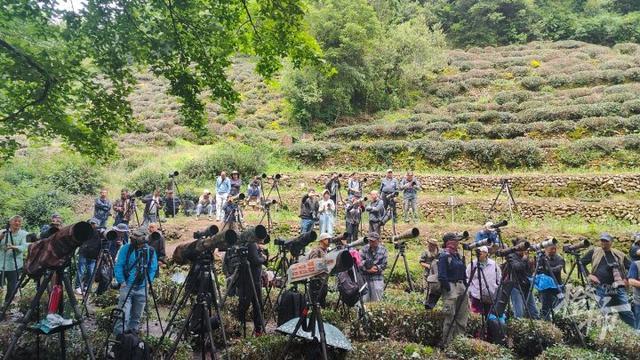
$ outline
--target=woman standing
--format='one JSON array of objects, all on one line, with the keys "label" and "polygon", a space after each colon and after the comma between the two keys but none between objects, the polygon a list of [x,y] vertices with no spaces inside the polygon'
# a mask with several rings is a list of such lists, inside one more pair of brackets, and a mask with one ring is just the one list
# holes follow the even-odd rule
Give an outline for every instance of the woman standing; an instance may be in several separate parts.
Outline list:
[{"label": "woman standing", "polygon": [[329,234],[333,237],[334,215],[336,210],[334,201],[331,198],[330,192],[326,189],[323,193],[323,198],[319,202],[319,211],[318,209],[320,228],[320,233],[325,233]]},{"label": "woman standing", "polygon": [[474,261],[466,267],[466,275],[470,283],[469,288],[471,311],[478,314],[488,315],[501,279],[501,270],[494,260],[488,258],[489,251],[487,246],[482,246],[478,248],[478,257],[479,261]]},{"label": "woman standing", "polygon": [[23,256],[26,251],[28,246],[26,240],[27,232],[21,228],[23,219],[20,215],[15,215],[9,221],[9,226],[7,230],[2,230],[0,238],[0,266],[2,266],[0,276],[0,286],[4,286],[6,281],[7,286],[7,290],[5,294],[5,303],[10,300],[12,294],[17,286],[18,274],[22,271],[23,265]]}]

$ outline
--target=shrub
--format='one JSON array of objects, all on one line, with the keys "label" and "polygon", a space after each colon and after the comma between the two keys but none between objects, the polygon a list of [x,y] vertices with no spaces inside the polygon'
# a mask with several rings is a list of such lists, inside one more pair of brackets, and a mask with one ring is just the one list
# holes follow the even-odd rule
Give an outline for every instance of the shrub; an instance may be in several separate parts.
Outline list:
[{"label": "shrub", "polygon": [[298,143],[293,145],[287,152],[288,156],[298,160],[303,163],[312,164],[320,162],[324,160],[334,152],[338,147],[322,142],[310,142],[308,143]]},{"label": "shrub", "polygon": [[234,144],[211,151],[201,156],[186,163],[184,168],[184,172],[187,177],[203,180],[214,180],[223,171],[236,170],[245,178],[260,174],[265,170],[266,164],[265,153],[260,149],[250,147],[246,145]]},{"label": "shrub", "polygon": [[551,323],[537,320],[519,319],[512,319],[508,324],[508,333],[513,343],[513,349],[515,353],[523,357],[532,358],[543,352],[547,348],[562,343],[563,333],[556,326]]},{"label": "shrub", "polygon": [[616,357],[608,353],[600,351],[593,351],[586,349],[571,347],[564,345],[557,345],[547,349],[538,356],[537,355],[536,360],[616,360]]},{"label": "shrub", "polygon": [[533,76],[530,76],[526,77],[521,80],[521,84],[525,89],[533,91],[537,91],[543,86],[547,83],[546,82],[542,77]]},{"label": "shrub", "polygon": [[62,163],[57,166],[60,167],[48,175],[46,179],[57,188],[71,194],[95,194],[97,189],[101,184],[101,173],[96,166],[92,165],[87,162],[74,161],[69,163]]},{"label": "shrub", "polygon": [[[283,359],[282,355],[287,342],[287,337],[280,335],[270,334],[265,336],[247,338],[235,345],[230,347],[226,351],[226,358],[241,360],[270,360]],[[310,360],[316,357],[309,354],[310,351],[317,350],[317,347],[296,340],[293,345],[289,347],[287,354],[288,358],[293,359],[306,359]],[[337,354],[333,351],[331,351],[330,359],[335,359]]]},{"label": "shrub", "polygon": [[19,206],[14,213],[22,215],[24,219],[23,227],[27,229],[34,229],[43,224],[48,224],[53,213],[59,213],[64,219],[68,219],[72,218],[71,206],[73,205],[73,201],[71,197],[64,192],[52,189],[45,185],[36,189],[24,189]]},{"label": "shrub", "polygon": [[623,113],[627,116],[635,115],[636,114],[640,114],[640,102],[639,98],[634,100],[630,100],[623,103],[622,108]]},{"label": "shrub", "polygon": [[602,337],[603,329],[598,327],[591,329],[587,339],[589,348],[599,352],[609,353],[621,359],[640,360],[640,353],[638,350],[638,345],[640,342],[640,336],[632,329],[620,321],[615,328],[606,330],[606,334]]},{"label": "shrub", "polygon": [[477,339],[459,336],[452,341],[448,346],[445,352],[448,357],[454,359],[464,359],[487,360],[497,359],[500,360],[510,360],[514,358],[509,350],[498,345],[493,344]]},{"label": "shrub", "polygon": [[418,140],[412,143],[413,151],[429,162],[436,165],[440,165],[448,163],[457,158],[463,152],[463,142],[454,140],[445,142],[439,141]]},{"label": "shrub", "polygon": [[131,193],[138,190],[142,191],[144,195],[151,193],[156,189],[162,190],[166,187],[168,183],[168,179],[165,173],[158,169],[149,169],[145,168],[140,171],[132,177],[125,183],[130,192]]},{"label": "shrub", "polygon": [[507,168],[516,168],[520,167],[535,168],[540,167],[543,163],[544,160],[542,152],[536,144],[531,141],[520,141],[516,140],[503,143],[500,144],[500,163]]},{"label": "shrub", "polygon": [[428,359],[439,359],[437,351],[430,347],[414,343],[400,342],[392,340],[382,340],[373,342],[361,342],[354,344],[354,349],[346,355],[348,360],[380,360],[395,359],[399,360]]}]

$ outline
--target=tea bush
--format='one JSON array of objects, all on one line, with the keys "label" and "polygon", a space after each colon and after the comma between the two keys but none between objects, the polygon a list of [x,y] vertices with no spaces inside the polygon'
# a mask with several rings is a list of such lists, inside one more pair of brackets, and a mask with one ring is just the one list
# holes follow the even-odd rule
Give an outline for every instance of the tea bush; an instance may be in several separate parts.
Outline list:
[{"label": "tea bush", "polygon": [[599,327],[592,328],[587,337],[588,347],[592,350],[605,353],[609,353],[621,359],[636,360],[640,360],[640,353],[638,350],[638,345],[640,342],[640,336],[632,329],[619,321],[617,326],[604,330]]},{"label": "tea bush", "polygon": [[608,353],[601,351],[594,351],[586,349],[566,346],[567,345],[557,345],[547,349],[535,358],[538,360],[617,360],[618,358]]},{"label": "tea bush", "polygon": [[488,342],[477,339],[458,336],[447,347],[445,351],[448,358],[457,359],[494,360],[511,360],[515,358],[508,349]]},{"label": "tea bush", "polygon": [[513,350],[517,355],[528,358],[534,358],[548,348],[555,345],[561,344],[563,340],[563,332],[551,323],[539,320],[519,319],[511,319],[507,325],[507,332],[513,344]]},{"label": "tea bush", "polygon": [[265,152],[261,149],[238,144],[226,145],[219,149],[205,153],[199,157],[186,163],[183,170],[186,176],[193,179],[214,181],[219,175],[221,171],[228,171],[237,170],[246,179],[249,177],[261,174],[266,168],[266,159]]}]

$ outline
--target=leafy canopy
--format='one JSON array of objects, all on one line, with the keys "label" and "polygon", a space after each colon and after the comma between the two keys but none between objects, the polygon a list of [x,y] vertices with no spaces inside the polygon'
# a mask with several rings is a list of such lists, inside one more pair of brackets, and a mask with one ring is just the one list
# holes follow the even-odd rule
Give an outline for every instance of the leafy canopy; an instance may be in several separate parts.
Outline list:
[{"label": "leafy canopy", "polygon": [[167,78],[170,83],[169,93],[179,98],[182,122],[199,135],[206,134],[205,96],[219,102],[225,110],[232,112],[239,96],[226,76],[231,56],[239,52],[255,55],[257,59],[256,71],[267,78],[280,69],[280,59],[290,57],[294,66],[319,59],[316,42],[302,30],[305,11],[302,0],[89,0],[85,8],[76,13],[59,9],[55,1],[15,0],[0,0],[0,89],[0,156],[10,157],[24,139],[59,137],[76,150],[97,157],[105,157],[114,154],[116,147],[112,139],[112,133],[136,129],[127,97],[135,84],[134,73],[137,67],[148,67],[155,75]]}]

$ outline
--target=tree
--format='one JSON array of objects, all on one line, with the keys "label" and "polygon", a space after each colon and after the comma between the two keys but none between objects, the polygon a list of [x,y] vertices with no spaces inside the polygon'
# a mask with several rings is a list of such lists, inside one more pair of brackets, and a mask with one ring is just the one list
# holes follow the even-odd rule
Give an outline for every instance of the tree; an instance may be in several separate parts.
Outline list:
[{"label": "tree", "polygon": [[232,113],[239,96],[226,76],[231,56],[239,52],[255,55],[258,59],[256,68],[259,74],[268,77],[280,69],[280,58],[290,57],[295,66],[318,59],[317,45],[303,30],[305,9],[302,0],[157,0],[146,2],[134,0],[89,0],[85,8],[77,13],[57,9],[55,2],[0,0],[0,66],[3,70],[0,86],[0,156],[10,157],[24,138],[60,138],[75,149],[99,158],[114,154],[115,144],[111,139],[114,132],[132,130],[135,126],[127,98],[136,82],[133,74],[137,67],[148,67],[155,75],[167,78],[170,83],[169,93],[180,99],[182,122],[198,134],[205,135],[206,121],[203,99],[206,95]]}]

